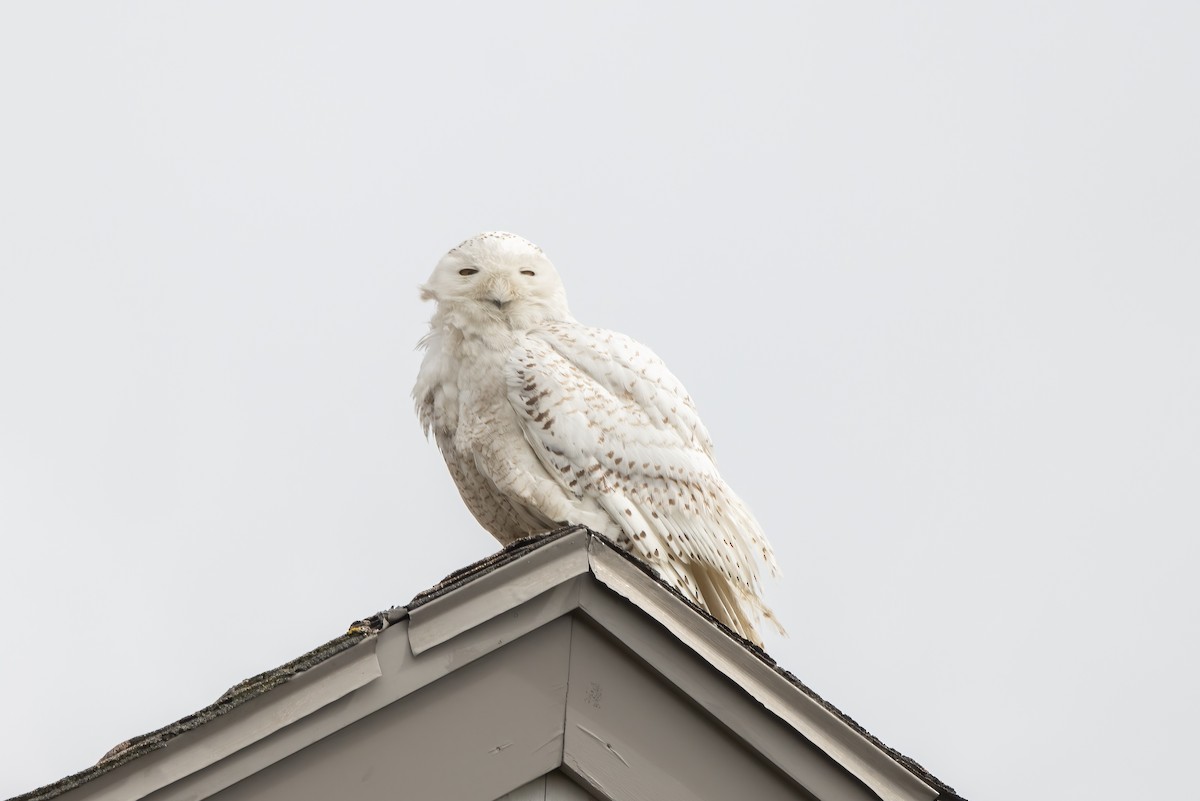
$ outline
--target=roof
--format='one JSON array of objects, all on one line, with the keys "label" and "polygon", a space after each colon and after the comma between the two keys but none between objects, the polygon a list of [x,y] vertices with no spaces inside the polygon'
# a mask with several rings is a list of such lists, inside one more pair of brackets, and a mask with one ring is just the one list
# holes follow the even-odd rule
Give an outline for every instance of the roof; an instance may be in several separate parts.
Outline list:
[{"label": "roof", "polygon": [[[240,682],[206,708],[157,730],[121,743],[92,767],[11,800],[39,801],[69,794],[75,798],[140,798],[177,782],[192,782],[186,797],[202,797],[247,776],[291,753],[283,744],[264,756],[262,744],[272,738],[304,747],[395,701],[396,691],[382,693],[382,641],[398,633],[406,636],[399,670],[413,674],[402,693],[409,693],[562,617],[580,615],[637,655],[637,663],[694,700],[754,751],[811,790],[814,757],[794,750],[802,745],[833,767],[823,782],[853,781],[875,799],[962,801],[958,793],[915,761],[885,744],[774,661],[763,650],[735,634],[656,577],[651,570],[600,535],[580,527],[571,527],[515,542],[494,555],[456,571],[406,604],[355,622],[346,633],[284,665]],[[591,765],[575,761],[565,744],[560,762],[599,792],[602,780],[587,774]],[[357,712],[332,715],[333,702],[357,694],[365,699]],[[221,761],[246,763],[220,772],[213,768]],[[365,702],[374,687],[379,700]]]}]

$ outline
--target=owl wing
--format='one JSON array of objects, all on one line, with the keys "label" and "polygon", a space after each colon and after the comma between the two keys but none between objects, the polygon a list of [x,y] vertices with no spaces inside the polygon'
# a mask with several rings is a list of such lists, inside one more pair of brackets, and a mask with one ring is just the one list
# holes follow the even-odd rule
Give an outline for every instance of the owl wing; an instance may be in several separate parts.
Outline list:
[{"label": "owl wing", "polygon": [[571,495],[596,501],[619,528],[621,544],[655,568],[661,576],[744,636],[751,636],[758,616],[772,617],[760,600],[757,558],[776,571],[773,554],[757,522],[718,474],[712,455],[712,443],[684,387],[651,350],[622,334],[558,321],[537,328],[521,339],[506,365],[507,395],[519,418],[524,435],[547,470]]}]

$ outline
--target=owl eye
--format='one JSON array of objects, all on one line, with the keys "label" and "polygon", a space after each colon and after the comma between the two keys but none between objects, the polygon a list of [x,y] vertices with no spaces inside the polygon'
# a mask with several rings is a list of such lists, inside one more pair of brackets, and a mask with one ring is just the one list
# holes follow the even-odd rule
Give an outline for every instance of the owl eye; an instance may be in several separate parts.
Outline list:
[{"label": "owl eye", "polygon": [[535,276],[535,272],[531,270],[522,270],[521,273],[522,275],[531,276]]},{"label": "owl eye", "polygon": [[468,276],[473,275],[479,272],[479,270],[475,268],[464,268],[459,270],[459,275],[464,276]]}]

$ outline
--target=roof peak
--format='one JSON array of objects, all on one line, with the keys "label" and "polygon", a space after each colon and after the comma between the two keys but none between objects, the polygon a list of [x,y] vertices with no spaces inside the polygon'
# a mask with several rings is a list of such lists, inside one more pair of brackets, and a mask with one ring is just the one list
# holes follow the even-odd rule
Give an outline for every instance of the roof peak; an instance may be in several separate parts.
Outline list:
[{"label": "roof peak", "polygon": [[[115,748],[95,766],[12,801],[39,801],[101,785],[108,774],[122,772],[122,798],[138,798],[129,792],[141,786],[148,794],[176,781],[199,782],[198,755],[212,763],[234,756],[266,737],[313,742],[299,732],[332,726],[333,701],[355,693],[357,716],[336,722],[343,727],[466,665],[500,650],[539,630],[581,617],[638,656],[639,664],[683,694],[726,694],[725,707],[708,711],[787,775],[800,769],[791,754],[802,742],[885,799],[958,799],[957,793],[914,761],[886,745],[775,662],[766,652],[729,631],[604,537],[581,527],[570,527],[514,542],[495,554],[456,571],[403,605],[354,622],[346,633],[284,665],[240,682],[203,710]],[[810,759],[809,771],[822,769]],[[335,705],[339,715],[351,707]]]}]

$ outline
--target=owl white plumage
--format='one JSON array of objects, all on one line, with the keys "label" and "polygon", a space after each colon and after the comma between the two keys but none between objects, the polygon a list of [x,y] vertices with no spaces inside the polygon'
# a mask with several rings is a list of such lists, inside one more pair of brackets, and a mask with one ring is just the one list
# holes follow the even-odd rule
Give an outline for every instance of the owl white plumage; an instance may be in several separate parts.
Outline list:
[{"label": "owl white plumage", "polygon": [[444,256],[422,289],[422,298],[437,301],[430,332],[420,341],[426,352],[413,393],[424,431],[432,432],[465,503],[482,526],[504,544],[566,524],[582,524],[609,537],[737,633],[761,645],[757,622],[775,619],[761,600],[758,560],[777,573],[774,555],[758,523],[720,476],[714,463],[712,443],[684,387],[651,350],[622,334],[581,325],[569,313],[564,288],[553,265],[541,249],[517,235],[490,231],[467,240]]}]

